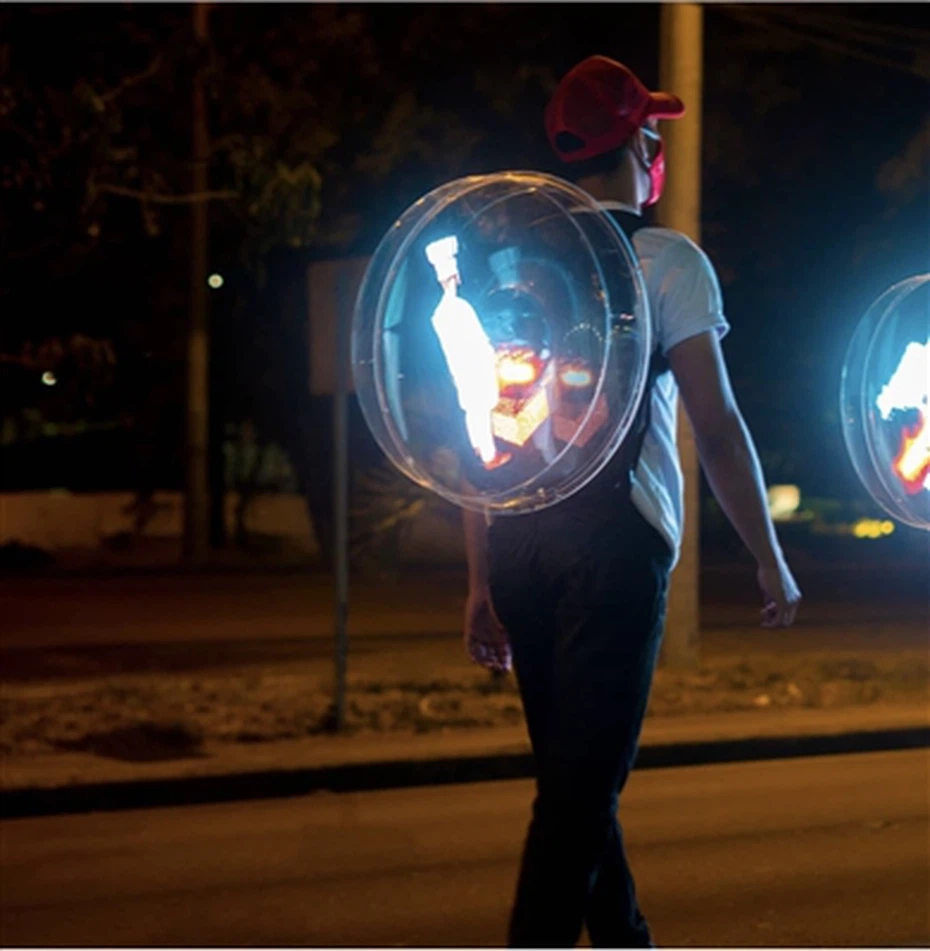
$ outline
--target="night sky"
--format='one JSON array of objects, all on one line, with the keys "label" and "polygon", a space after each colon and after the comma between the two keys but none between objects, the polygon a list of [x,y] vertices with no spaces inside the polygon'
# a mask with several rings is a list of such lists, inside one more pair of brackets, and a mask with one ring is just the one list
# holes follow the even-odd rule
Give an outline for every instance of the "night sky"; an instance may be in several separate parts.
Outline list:
[{"label": "night sky", "polygon": [[[761,450],[769,482],[796,481],[811,495],[861,494],[845,457],[836,411],[841,360],[853,328],[872,300],[892,283],[929,268],[930,240],[930,13],[925,5],[765,5],[705,7],[703,242],[720,275],[732,333],[725,345],[739,400]],[[454,175],[519,167],[558,171],[545,143],[541,113],[552,82],[582,57],[598,52],[625,61],[653,88],[658,78],[658,6],[646,4],[382,5],[329,7],[220,4],[211,17],[216,76],[210,107],[215,136],[266,122],[265,113],[242,106],[242,77],[261,72],[287,87],[303,75],[295,108],[342,113],[339,140],[321,151],[321,224],[296,250],[263,243],[223,206],[213,206],[212,264],[230,275],[228,299],[215,305],[214,319],[234,324],[237,303],[290,298],[310,259],[369,253],[386,226],[416,197]],[[181,168],[188,147],[190,58],[182,54],[186,6],[118,5],[5,8],[2,94],[4,155],[2,297],[6,314],[0,350],[16,354],[24,341],[77,331],[114,339],[127,366],[153,352],[177,355],[186,306],[185,211],[162,208],[159,234],[147,234],[137,203],[113,198],[88,208],[83,199],[88,167],[102,177],[126,172],[96,155],[101,136],[91,137],[79,153],[46,161],[46,136],[28,127],[49,100],[61,111],[81,79],[103,89],[144,68],[161,46],[168,64],[152,82],[130,89],[124,127],[110,130],[108,148],[141,142],[140,165]],[[408,122],[425,144],[379,172],[359,162],[401,94],[413,102]],[[260,290],[240,252],[246,232],[267,265]],[[278,148],[295,149],[285,124],[266,121]],[[267,342],[266,367],[290,360],[287,341],[276,354],[274,339]],[[218,187],[231,180],[230,165],[219,161],[212,174]],[[36,211],[35,167],[45,169],[40,211]],[[232,351],[246,338],[231,334],[214,345]],[[352,14],[348,37],[330,24]],[[842,457],[835,466],[823,464],[826,455]],[[457,121],[470,130],[455,139]],[[169,173],[162,186],[178,188]]]}]

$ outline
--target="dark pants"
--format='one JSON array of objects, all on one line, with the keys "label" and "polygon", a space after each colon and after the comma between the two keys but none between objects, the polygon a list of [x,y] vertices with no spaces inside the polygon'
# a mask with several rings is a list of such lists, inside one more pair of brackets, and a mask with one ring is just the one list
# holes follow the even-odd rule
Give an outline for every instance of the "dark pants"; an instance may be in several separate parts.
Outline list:
[{"label": "dark pants", "polygon": [[490,530],[491,591],[496,612],[509,634],[536,765],[537,789],[510,923],[509,944],[514,947],[574,947],[585,924],[594,947],[651,947],[651,936],[638,906],[617,817],[618,799],[634,761],[664,623],[671,553],[662,538],[619,493],[594,509],[565,503],[537,514],[502,518]]}]

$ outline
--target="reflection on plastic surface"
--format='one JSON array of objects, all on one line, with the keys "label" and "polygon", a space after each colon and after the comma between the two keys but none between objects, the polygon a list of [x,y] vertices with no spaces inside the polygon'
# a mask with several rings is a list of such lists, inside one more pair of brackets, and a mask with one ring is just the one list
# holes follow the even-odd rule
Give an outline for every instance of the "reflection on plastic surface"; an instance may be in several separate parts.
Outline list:
[{"label": "reflection on plastic surface", "polygon": [[458,180],[438,188],[411,206],[386,234],[370,263],[356,305],[352,334],[353,370],[359,401],[369,427],[388,458],[410,478],[458,506],[504,514],[517,514],[550,506],[578,491],[603,468],[630,429],[645,386],[651,345],[650,326],[642,275],[632,246],[607,213],[588,194],[559,179],[535,173],[510,172]]},{"label": "reflection on plastic surface", "polygon": [[855,331],[846,357],[841,388],[841,406],[844,436],[850,457],[862,483],[876,502],[895,519],[914,527],[930,530],[930,411],[928,407],[930,373],[930,274],[918,275],[893,286],[871,306]]}]

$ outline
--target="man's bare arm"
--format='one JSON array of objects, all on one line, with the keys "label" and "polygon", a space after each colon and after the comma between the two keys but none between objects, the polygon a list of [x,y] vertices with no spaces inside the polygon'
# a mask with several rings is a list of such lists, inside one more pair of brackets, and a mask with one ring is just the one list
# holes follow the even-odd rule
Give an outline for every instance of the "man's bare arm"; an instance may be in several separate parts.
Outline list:
[{"label": "man's bare arm", "polygon": [[508,637],[495,613],[490,593],[488,551],[488,526],[485,514],[465,509],[463,513],[463,521],[468,571],[468,594],[465,613],[465,636],[466,648],[471,658],[480,665],[493,671],[505,671],[510,669],[512,660]]},{"label": "man's bare arm", "polygon": [[487,521],[483,513],[464,509],[463,518],[469,589],[474,593],[488,592],[488,530]]},{"label": "man's bare arm", "polygon": [[682,400],[691,422],[702,466],[714,494],[728,518],[759,565],[759,580],[765,592],[775,603],[768,619],[774,624],[787,625],[793,621],[800,595],[783,556],[768,509],[764,477],[752,438],[737,406],[718,339],[715,333],[707,332],[688,339],[670,350],[667,357],[680,389]]}]

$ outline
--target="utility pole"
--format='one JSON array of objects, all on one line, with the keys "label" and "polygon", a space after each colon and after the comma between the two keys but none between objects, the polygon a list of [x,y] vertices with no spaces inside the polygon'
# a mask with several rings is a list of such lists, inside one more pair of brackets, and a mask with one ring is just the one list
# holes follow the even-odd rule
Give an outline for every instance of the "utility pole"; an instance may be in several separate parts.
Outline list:
[{"label": "utility pole", "polygon": [[[658,224],[681,232],[696,242],[700,243],[701,157],[703,47],[703,9],[699,4],[674,2],[661,5],[660,18],[660,55],[659,88],[680,96],[688,110],[683,118],[663,124],[662,132],[668,156],[667,174],[663,197],[657,208]],[[699,565],[699,487],[700,471],[694,436],[683,409],[679,403],[678,443],[685,480],[685,524],[681,557],[672,577],[662,660],[666,666],[679,668],[696,666],[699,658]]]},{"label": "utility pole", "polygon": [[[193,564],[203,563],[209,555],[208,443],[209,435],[209,323],[207,291],[209,224],[208,200],[196,198],[208,191],[208,172],[209,150],[204,69],[202,61],[197,64],[193,80],[192,119],[192,190],[195,197],[191,207],[191,307],[187,354],[187,412],[184,540],[185,556]],[[194,34],[202,55],[208,40],[208,19],[210,8],[209,3],[194,3],[193,8],[193,24]]]}]

